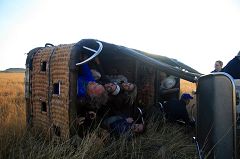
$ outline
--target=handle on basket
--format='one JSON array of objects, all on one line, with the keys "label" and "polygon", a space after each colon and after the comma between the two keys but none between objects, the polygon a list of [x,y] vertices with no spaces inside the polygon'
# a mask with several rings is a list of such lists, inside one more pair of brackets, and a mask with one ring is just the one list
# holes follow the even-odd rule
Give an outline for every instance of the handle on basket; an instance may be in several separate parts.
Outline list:
[{"label": "handle on basket", "polygon": [[46,43],[45,46],[46,47],[53,47],[54,45],[50,43]]}]

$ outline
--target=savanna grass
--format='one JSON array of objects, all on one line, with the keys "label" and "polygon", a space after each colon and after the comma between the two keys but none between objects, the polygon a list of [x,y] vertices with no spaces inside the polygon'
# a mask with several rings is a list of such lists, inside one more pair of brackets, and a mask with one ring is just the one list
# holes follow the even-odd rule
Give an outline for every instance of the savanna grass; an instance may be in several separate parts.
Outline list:
[{"label": "savanna grass", "polygon": [[168,124],[163,121],[159,114],[152,114],[147,123],[146,131],[142,134],[130,140],[125,136],[120,137],[118,140],[110,137],[108,133],[104,131],[99,127],[93,132],[82,139],[76,136],[66,141],[60,141],[56,139],[49,140],[45,138],[39,133],[33,133],[28,129],[26,127],[24,92],[24,73],[0,73],[0,99],[1,103],[0,108],[0,158],[18,158],[29,159],[34,158],[38,159],[53,158],[73,158],[100,159],[104,158],[109,159],[130,159],[128,158],[137,159],[159,158],[164,159],[188,159],[196,158],[195,146],[191,143],[191,138],[193,134],[188,132],[183,126]]}]

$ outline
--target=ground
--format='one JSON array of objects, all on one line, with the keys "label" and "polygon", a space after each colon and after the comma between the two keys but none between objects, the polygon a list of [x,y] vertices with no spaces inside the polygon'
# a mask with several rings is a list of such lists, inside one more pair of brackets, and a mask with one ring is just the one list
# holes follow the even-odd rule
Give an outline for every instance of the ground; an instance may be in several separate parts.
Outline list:
[{"label": "ground", "polygon": [[[156,114],[149,119],[146,131],[142,134],[131,140],[129,140],[124,136],[118,140],[114,140],[105,132],[98,128],[91,134],[90,134],[83,139],[76,137],[67,141],[60,141],[56,139],[49,140],[43,137],[41,134],[29,132],[26,127],[24,89],[24,73],[0,73],[0,129],[1,127],[0,136],[0,158],[85,158],[94,159],[107,158],[111,159],[120,158],[164,158],[162,159],[173,158],[181,159],[190,158],[188,159],[196,158],[196,153],[195,146],[192,142],[191,136],[194,136],[194,132],[188,130],[190,129],[178,125],[174,125],[166,123]],[[195,89],[195,85],[186,81],[181,81],[181,92],[187,92],[191,93]],[[192,110],[191,107],[189,113]]]}]

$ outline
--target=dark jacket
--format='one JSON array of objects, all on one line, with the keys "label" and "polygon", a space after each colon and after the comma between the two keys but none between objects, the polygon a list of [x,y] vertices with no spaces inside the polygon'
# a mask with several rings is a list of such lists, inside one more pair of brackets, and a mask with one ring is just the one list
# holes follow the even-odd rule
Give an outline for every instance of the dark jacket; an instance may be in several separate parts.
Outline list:
[{"label": "dark jacket", "polygon": [[120,115],[131,116],[132,106],[129,102],[129,97],[127,93],[121,89],[118,95],[113,95],[109,94],[108,102],[107,103],[104,107],[100,109],[99,113],[105,113],[105,117],[106,115],[106,111],[107,113],[108,111],[107,116],[113,116]]},{"label": "dark jacket", "polygon": [[184,100],[172,100],[168,101],[165,105],[164,103],[164,110],[166,113],[166,117],[168,120],[173,122],[177,120],[182,120],[187,123],[191,122],[190,121],[187,111],[186,106],[186,104]]},{"label": "dark jacket", "polygon": [[223,69],[222,69],[219,71],[214,70],[210,72],[212,73],[219,72],[223,72]]},{"label": "dark jacket", "polygon": [[[106,119],[112,116],[122,116],[126,118],[131,117],[133,118],[136,123],[142,123],[142,116],[139,111],[135,103],[131,103],[129,94],[121,89],[121,90],[118,95],[109,95],[109,99],[106,105],[98,110],[98,116],[104,119]],[[104,125],[103,126],[104,128]]]},{"label": "dark jacket", "polygon": [[120,135],[128,134],[129,136],[127,137],[131,137],[132,134],[130,130],[131,130],[132,123],[128,123],[125,118],[121,118],[123,119],[119,119],[110,124],[110,131],[111,135],[115,136],[116,137],[120,137]]}]

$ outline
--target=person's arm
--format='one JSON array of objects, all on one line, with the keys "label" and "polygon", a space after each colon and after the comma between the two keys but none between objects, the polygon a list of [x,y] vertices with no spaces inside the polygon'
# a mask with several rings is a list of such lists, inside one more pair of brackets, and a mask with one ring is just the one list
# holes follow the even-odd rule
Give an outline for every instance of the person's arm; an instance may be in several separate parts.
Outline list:
[{"label": "person's arm", "polygon": [[96,65],[97,69],[101,75],[101,79],[100,77],[99,82],[104,84],[105,83],[109,83],[110,81],[111,80],[107,77],[103,68],[98,57],[96,57],[95,60],[95,62],[97,66]]},{"label": "person's arm", "polygon": [[89,64],[83,64],[82,67],[82,76],[85,77],[86,80],[89,81],[95,81],[93,76],[92,75],[91,71],[88,65]]},{"label": "person's arm", "polygon": [[81,67],[81,69],[79,73],[78,72],[77,87],[77,92],[78,96],[86,96],[86,87],[88,83],[88,82],[93,81],[95,81],[93,76],[92,75],[90,68],[89,69],[88,64],[83,64]]},{"label": "person's arm", "polygon": [[160,93],[162,95],[169,94],[179,91],[179,88],[171,88],[173,89],[169,89],[161,90]]}]

